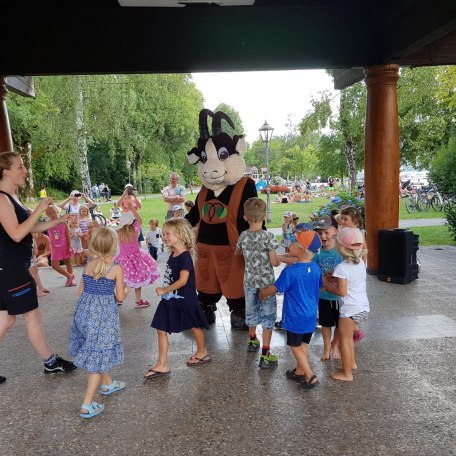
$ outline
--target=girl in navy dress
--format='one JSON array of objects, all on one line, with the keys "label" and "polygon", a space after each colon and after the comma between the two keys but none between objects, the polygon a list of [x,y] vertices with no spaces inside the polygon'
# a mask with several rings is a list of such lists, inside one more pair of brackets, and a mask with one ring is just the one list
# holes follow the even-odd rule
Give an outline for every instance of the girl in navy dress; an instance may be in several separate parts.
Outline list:
[{"label": "girl in navy dress", "polygon": [[81,418],[92,418],[103,411],[104,405],[92,401],[96,391],[100,385],[100,393],[106,396],[126,388],[126,383],[117,380],[113,380],[109,373],[113,366],[123,362],[123,351],[121,340],[119,316],[117,300],[124,301],[129,290],[124,285],[123,271],[120,265],[112,263],[118,245],[116,232],[112,228],[106,227],[101,227],[94,232],[90,241],[89,248],[95,257],[88,264],[79,287],[80,296],[73,319],[70,338],[69,351],[75,358],[74,364],[88,371],[88,385],[80,413]]},{"label": "girl in navy dress", "polygon": [[157,330],[159,358],[157,363],[143,375],[150,379],[170,375],[168,364],[168,351],[169,345],[167,333],[177,333],[191,329],[196,342],[197,348],[196,352],[187,362],[187,366],[196,366],[208,363],[211,359],[206,348],[203,328],[208,329],[208,324],[197,298],[195,275],[191,253],[194,247],[194,234],[191,226],[184,218],[168,220],[163,226],[163,242],[169,249],[171,253],[167,263],[163,281],[163,287],[157,287],[156,291],[157,295],[162,297],[153,319],[151,326]]}]

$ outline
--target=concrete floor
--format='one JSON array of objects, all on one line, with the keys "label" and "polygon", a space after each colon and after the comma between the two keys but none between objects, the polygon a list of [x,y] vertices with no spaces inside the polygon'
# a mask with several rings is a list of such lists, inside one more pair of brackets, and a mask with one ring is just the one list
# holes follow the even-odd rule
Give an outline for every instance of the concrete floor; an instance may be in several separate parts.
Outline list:
[{"label": "concrete floor", "polygon": [[[419,280],[407,285],[388,284],[371,275],[368,279],[368,290],[371,306],[370,320],[362,325],[368,335],[357,347],[358,371],[352,384],[338,383],[328,377],[334,369],[334,361],[320,362],[322,346],[321,334],[317,330],[310,346],[310,361],[321,382],[313,391],[299,392],[297,384],[286,379],[284,371],[295,366],[283,332],[277,331],[273,334],[272,348],[280,357],[278,367],[266,371],[258,368],[258,354],[246,353],[247,333],[231,331],[226,305],[221,303],[216,324],[207,333],[207,344],[214,362],[197,368],[188,368],[184,363],[195,348],[190,333],[174,334],[170,336],[170,377],[145,382],[142,374],[157,356],[156,336],[149,325],[158,302],[152,286],[144,289],[144,296],[154,304],[148,309],[134,310],[132,295],[120,309],[126,362],[112,372],[115,378],[129,382],[126,391],[109,397],[96,397],[107,407],[100,416],[84,422],[78,415],[86,383],[86,373],[80,369],[71,374],[44,375],[40,361],[26,340],[24,324],[21,317],[0,346],[0,373],[9,379],[0,388],[0,455],[144,455],[241,455],[246,454],[283,455],[302,454],[325,455],[456,455],[456,386],[454,361],[456,329],[455,281],[456,271],[456,247],[424,247],[418,251],[422,266]],[[49,269],[41,270],[43,282],[53,293],[40,300],[44,323],[51,345],[56,352],[66,356],[71,317],[76,303],[76,289],[63,288],[64,280]],[[166,259],[163,254],[159,261],[163,265]]]}]

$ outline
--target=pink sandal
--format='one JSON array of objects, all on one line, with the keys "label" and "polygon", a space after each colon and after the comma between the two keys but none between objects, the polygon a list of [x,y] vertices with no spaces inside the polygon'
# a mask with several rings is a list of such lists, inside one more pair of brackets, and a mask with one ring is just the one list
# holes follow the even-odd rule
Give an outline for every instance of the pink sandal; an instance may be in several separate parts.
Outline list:
[{"label": "pink sandal", "polygon": [[140,309],[138,308],[143,308],[151,306],[149,302],[142,299],[138,300],[140,301],[135,302],[135,308]]}]

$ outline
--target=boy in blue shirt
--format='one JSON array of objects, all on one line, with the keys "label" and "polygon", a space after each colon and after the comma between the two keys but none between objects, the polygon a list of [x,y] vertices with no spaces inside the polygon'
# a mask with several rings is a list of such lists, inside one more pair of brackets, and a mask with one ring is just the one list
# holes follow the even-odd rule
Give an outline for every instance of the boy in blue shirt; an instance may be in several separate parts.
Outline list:
[{"label": "boy in blue shirt", "polygon": [[[322,327],[322,334],[324,345],[323,353],[321,357],[322,362],[331,359],[340,359],[340,355],[338,347],[339,340],[338,335],[339,305],[339,296],[325,290],[321,290],[319,300],[319,323]],[[336,266],[344,260],[336,248],[337,223],[331,216],[323,216],[315,221],[314,227],[320,238],[322,245],[320,252],[316,254],[313,259],[319,266],[324,277],[331,277]],[[331,342],[332,327],[335,327],[333,338]]]},{"label": "boy in blue shirt", "polygon": [[310,367],[308,359],[308,346],[316,326],[319,294],[319,290],[322,285],[322,278],[320,268],[312,259],[322,245],[315,231],[305,231],[291,234],[290,255],[297,258],[297,262],[284,269],[275,283],[261,290],[260,295],[261,301],[278,292],[284,293],[284,298],[282,318],[282,326],[287,332],[287,345],[289,345],[297,364],[296,368],[286,372],[287,378],[299,382],[301,390],[310,390],[318,384],[318,380]]}]

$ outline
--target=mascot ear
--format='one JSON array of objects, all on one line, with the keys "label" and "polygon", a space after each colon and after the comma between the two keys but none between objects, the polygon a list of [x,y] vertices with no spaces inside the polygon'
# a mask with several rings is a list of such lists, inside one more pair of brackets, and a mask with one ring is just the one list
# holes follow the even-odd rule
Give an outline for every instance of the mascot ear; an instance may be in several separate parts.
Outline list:
[{"label": "mascot ear", "polygon": [[233,142],[237,143],[236,144],[235,150],[242,156],[245,154],[246,148],[246,144],[244,136],[242,134],[241,136],[235,135],[233,138]]},{"label": "mascot ear", "polygon": [[192,151],[187,152],[187,156],[189,163],[193,165],[197,163],[200,159],[201,158],[197,155],[197,151],[198,149],[196,147],[191,150]]}]

